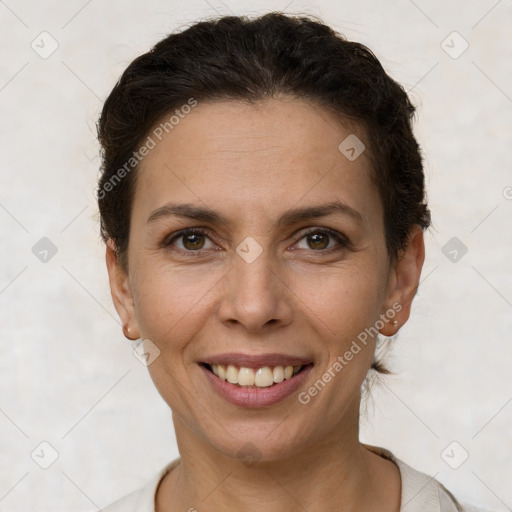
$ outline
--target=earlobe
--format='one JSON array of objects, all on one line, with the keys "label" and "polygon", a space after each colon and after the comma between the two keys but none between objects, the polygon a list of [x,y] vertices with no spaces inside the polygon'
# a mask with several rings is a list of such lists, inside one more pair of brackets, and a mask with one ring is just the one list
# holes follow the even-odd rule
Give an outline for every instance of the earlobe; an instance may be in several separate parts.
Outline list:
[{"label": "earlobe", "polygon": [[407,246],[400,253],[390,275],[390,290],[386,303],[387,311],[395,310],[396,314],[393,320],[387,323],[380,331],[384,336],[392,336],[396,334],[402,325],[406,323],[410,315],[411,305],[418,288],[422,269],[425,257],[425,250],[423,232],[419,225],[415,225],[410,232]]},{"label": "earlobe", "polygon": [[106,243],[106,262],[109,278],[111,294],[115,308],[121,320],[123,327],[123,333],[128,339],[133,340],[140,338],[140,333],[136,318],[133,298],[127,271],[121,267],[115,245],[111,239]]}]

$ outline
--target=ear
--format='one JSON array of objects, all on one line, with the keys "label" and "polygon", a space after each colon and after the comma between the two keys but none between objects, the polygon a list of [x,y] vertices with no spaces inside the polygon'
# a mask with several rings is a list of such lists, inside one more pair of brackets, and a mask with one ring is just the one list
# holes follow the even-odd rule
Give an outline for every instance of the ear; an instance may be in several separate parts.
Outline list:
[{"label": "ear", "polygon": [[114,305],[123,325],[123,332],[126,338],[134,340],[140,338],[140,331],[136,319],[134,303],[133,299],[127,271],[120,265],[117,252],[113,241],[109,240],[106,245],[106,262],[109,278],[111,293]]},{"label": "ear", "polygon": [[399,254],[391,269],[388,284],[388,295],[385,303],[386,311],[395,311],[395,316],[390,320],[386,322],[384,326],[380,331],[384,336],[392,336],[406,323],[410,315],[411,305],[418,288],[422,269],[425,257],[425,250],[423,232],[419,225],[415,225],[410,232],[407,245]]}]

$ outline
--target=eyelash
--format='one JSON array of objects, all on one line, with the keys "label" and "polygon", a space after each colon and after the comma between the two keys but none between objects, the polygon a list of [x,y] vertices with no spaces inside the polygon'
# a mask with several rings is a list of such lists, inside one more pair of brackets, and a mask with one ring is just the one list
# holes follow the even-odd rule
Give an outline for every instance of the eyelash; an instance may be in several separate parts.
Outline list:
[{"label": "eyelash", "polygon": [[[323,234],[332,237],[339,245],[339,247],[332,247],[328,249],[315,250],[311,249],[312,252],[328,254],[338,251],[347,247],[350,243],[347,239],[334,230],[327,228],[313,228],[302,234],[298,241],[299,241],[311,234]],[[174,241],[192,234],[203,235],[209,238],[207,233],[201,229],[197,228],[188,228],[178,232],[169,240],[164,240],[163,245],[165,248],[170,249]],[[172,250],[190,255],[201,256],[203,252],[208,251],[208,249],[191,250],[187,250],[176,248],[170,250]]]}]

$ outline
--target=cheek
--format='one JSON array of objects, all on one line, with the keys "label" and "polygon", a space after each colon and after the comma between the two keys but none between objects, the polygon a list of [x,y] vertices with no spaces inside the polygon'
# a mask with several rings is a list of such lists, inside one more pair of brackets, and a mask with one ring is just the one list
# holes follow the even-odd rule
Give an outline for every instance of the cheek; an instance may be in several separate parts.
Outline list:
[{"label": "cheek", "polygon": [[[305,390],[306,398],[322,394],[322,399],[316,402],[327,424],[338,421],[342,410],[350,405],[358,393],[371,365],[377,339],[372,328],[379,317],[381,308],[383,283],[377,265],[370,266],[332,274],[323,286],[307,287],[310,292],[304,308],[314,325],[314,329],[323,342],[323,355],[317,377],[324,384],[316,382],[312,387]],[[318,392],[325,385],[326,393]]]},{"label": "cheek", "polygon": [[379,314],[383,297],[384,284],[381,273],[376,265],[354,265],[336,269],[330,269],[322,275],[318,273],[313,276],[304,274],[296,278],[292,288],[299,300],[299,306],[302,302],[305,313],[318,320],[318,324],[322,325],[326,333],[336,337],[342,335],[342,339],[347,335],[356,335],[367,326],[374,323]]},{"label": "cheek", "polygon": [[332,392],[325,395],[325,403],[334,410],[339,411],[340,404],[347,403],[352,395],[359,389],[371,365],[376,341],[374,325],[380,316],[385,286],[385,268],[379,264],[377,259],[359,260],[357,265],[347,265],[321,277],[312,279],[302,276],[296,287],[297,294],[304,302],[302,309],[314,324],[313,328],[323,343],[323,356],[320,363],[322,370],[319,378],[329,381]]},{"label": "cheek", "polygon": [[170,408],[186,416],[193,407],[189,400],[190,392],[183,392],[184,389],[193,390],[194,383],[190,379],[188,349],[190,341],[197,338],[206,314],[205,308],[209,308],[207,291],[211,288],[204,280],[193,278],[189,272],[170,271],[156,264],[151,264],[147,258],[143,268],[139,267],[134,288],[136,301],[135,311],[142,338],[151,340],[160,351],[159,355],[147,368],[158,392]]},{"label": "cheek", "polygon": [[158,264],[152,265],[149,259],[143,266],[139,266],[136,280],[134,284],[135,308],[138,323],[142,336],[153,340],[162,351],[177,351],[191,339],[200,323],[198,319],[203,313],[208,304],[208,291],[211,287],[206,280],[197,275],[197,272],[179,271],[162,268]]}]

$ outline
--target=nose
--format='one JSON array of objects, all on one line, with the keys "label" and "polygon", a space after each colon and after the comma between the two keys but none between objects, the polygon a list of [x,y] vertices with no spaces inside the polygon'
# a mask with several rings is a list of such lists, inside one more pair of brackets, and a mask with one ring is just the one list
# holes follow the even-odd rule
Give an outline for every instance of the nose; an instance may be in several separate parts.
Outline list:
[{"label": "nose", "polygon": [[230,271],[225,275],[222,285],[222,298],[218,312],[220,320],[226,324],[243,326],[247,332],[260,333],[269,329],[282,327],[291,323],[293,315],[292,301],[294,296],[286,281],[284,273],[279,270],[279,265],[267,256],[268,252],[264,250],[254,261],[250,262],[236,254]]}]

